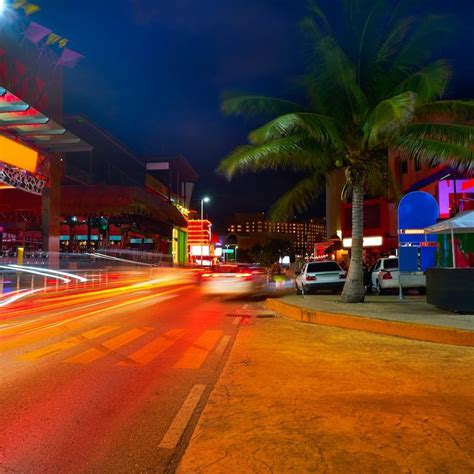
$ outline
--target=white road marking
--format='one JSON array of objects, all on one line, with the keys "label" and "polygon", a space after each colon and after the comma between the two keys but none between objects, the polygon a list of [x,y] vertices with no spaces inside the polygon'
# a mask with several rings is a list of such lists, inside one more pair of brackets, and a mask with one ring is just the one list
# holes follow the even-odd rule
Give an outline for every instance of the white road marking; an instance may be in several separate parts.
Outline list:
[{"label": "white road marking", "polygon": [[169,449],[175,449],[183,434],[192,416],[194,411],[200,400],[206,388],[206,385],[196,384],[193,387],[187,397],[164,436],[159,446],[160,448]]},{"label": "white road marking", "polygon": [[225,336],[223,336],[215,351],[216,354],[220,356],[224,353],[230,341],[231,337],[227,335]]},{"label": "white road marking", "polygon": [[242,321],[242,317],[237,317],[236,319],[235,317],[232,323],[233,325],[237,325]]}]

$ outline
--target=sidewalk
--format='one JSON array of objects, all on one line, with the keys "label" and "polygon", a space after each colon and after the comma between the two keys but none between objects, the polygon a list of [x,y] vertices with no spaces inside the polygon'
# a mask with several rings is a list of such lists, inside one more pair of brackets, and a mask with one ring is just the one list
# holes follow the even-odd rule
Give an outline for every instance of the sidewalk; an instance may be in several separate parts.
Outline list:
[{"label": "sidewalk", "polygon": [[474,348],[442,345],[343,329],[306,324],[277,317],[265,319],[253,319],[250,325],[241,327],[223,372],[212,392],[177,471],[182,474],[215,473],[304,473],[308,472],[357,473],[443,472],[472,473],[474,469],[474,390]]},{"label": "sidewalk", "polygon": [[432,305],[427,304],[425,296],[408,296],[401,300],[396,296],[366,296],[365,304],[348,304],[340,302],[340,296],[334,295],[313,295],[305,296],[289,295],[281,298],[271,298],[266,301],[266,307],[288,318],[320,325],[359,330],[431,342],[470,346],[474,346],[474,315],[463,315],[439,309]]}]

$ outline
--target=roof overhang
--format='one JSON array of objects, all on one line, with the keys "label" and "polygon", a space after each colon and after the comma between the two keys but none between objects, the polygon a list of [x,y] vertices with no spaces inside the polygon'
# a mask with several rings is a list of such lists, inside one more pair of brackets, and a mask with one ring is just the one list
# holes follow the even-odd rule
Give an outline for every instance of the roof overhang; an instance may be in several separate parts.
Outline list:
[{"label": "roof overhang", "polygon": [[93,147],[72,133],[56,122],[39,111],[23,100],[6,89],[0,86],[0,134],[11,137],[14,137],[25,144],[42,151],[49,152],[70,152],[91,151]]}]

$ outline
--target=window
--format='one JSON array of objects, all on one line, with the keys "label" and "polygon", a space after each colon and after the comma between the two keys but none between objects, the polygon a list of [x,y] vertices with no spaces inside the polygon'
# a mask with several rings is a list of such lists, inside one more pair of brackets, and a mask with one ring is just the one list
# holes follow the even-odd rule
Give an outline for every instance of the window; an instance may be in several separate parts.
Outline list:
[{"label": "window", "polygon": [[317,263],[312,263],[308,264],[307,271],[308,273],[313,272],[321,272],[336,271],[338,272],[342,270],[336,262],[319,262]]},{"label": "window", "polygon": [[398,263],[398,258],[389,258],[391,259],[386,259],[384,262],[384,269],[397,269],[399,264]]},{"label": "window", "polygon": [[402,160],[400,164],[401,173],[403,174],[407,174],[408,172],[408,162],[406,160]]}]

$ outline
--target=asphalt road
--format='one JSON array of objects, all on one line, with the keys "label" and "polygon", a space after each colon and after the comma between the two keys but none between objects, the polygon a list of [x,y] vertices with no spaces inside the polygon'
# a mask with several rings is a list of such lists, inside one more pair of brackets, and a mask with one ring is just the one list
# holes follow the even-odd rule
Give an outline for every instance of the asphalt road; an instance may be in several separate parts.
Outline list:
[{"label": "asphalt road", "polygon": [[241,324],[246,322],[238,314],[248,302],[205,299],[191,283],[177,286],[148,287],[86,295],[59,296],[43,302],[35,309],[31,307],[3,313],[0,327],[1,382],[0,387],[0,472],[60,473],[91,472],[172,472],[215,383]]}]

